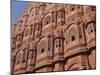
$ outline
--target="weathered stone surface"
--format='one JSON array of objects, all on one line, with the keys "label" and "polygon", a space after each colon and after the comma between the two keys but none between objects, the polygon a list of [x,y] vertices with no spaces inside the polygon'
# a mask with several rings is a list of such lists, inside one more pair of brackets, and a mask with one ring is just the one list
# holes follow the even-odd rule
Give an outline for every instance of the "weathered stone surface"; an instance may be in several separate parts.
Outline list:
[{"label": "weathered stone surface", "polygon": [[23,73],[40,72],[67,71],[74,70],[72,71],[78,70],[91,69],[95,69],[96,67],[96,7],[94,6],[81,5],[63,4],[42,3],[33,3],[35,2],[31,3],[21,16],[19,20],[14,24],[12,24],[12,62],[11,60],[12,72],[14,74]]}]

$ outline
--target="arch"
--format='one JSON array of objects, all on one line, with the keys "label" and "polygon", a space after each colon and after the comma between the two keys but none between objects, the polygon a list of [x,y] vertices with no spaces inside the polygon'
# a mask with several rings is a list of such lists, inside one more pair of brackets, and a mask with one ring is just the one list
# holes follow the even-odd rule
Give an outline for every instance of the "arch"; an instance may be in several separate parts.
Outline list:
[{"label": "arch", "polygon": [[79,70],[79,66],[78,65],[77,67],[78,63],[74,63],[72,64],[68,67],[67,71],[74,70]]},{"label": "arch", "polygon": [[39,7],[40,12],[42,15],[45,14],[46,4],[41,4]]},{"label": "arch", "polygon": [[[25,34],[27,29],[29,29],[29,32],[27,33],[30,33],[30,26],[31,25],[27,26],[26,26],[23,31],[23,37]],[[33,23],[31,26],[34,26]]]},{"label": "arch", "polygon": [[76,28],[75,27],[71,27],[68,31],[68,36],[71,42],[72,41],[73,41],[77,39],[77,33],[78,33]]},{"label": "arch", "polygon": [[37,46],[37,54],[44,53],[47,49],[47,42],[46,38],[48,37],[40,37],[42,38],[38,41]]},{"label": "arch", "polygon": [[68,24],[66,24],[66,26],[63,31],[64,35],[68,29]]},{"label": "arch", "polygon": [[65,36],[64,44],[67,45],[78,38],[78,27],[76,23],[72,23],[68,25],[64,30],[64,38]]},{"label": "arch", "polygon": [[20,51],[20,50],[16,53],[16,57],[15,64],[20,64],[22,60],[23,56],[23,51]]},{"label": "arch", "polygon": [[46,36],[41,36],[37,42],[37,45],[39,43],[41,39],[45,37]]},{"label": "arch", "polygon": [[77,26],[81,24],[84,24],[83,19],[81,16],[76,16],[76,15],[70,19],[75,18],[72,22],[71,20],[71,24],[70,22],[66,28],[67,30],[71,27],[69,26],[76,25]]},{"label": "arch", "polygon": [[32,24],[25,26],[25,28],[23,30],[23,35],[25,31],[25,30],[31,26],[34,26],[34,24]]},{"label": "arch", "polygon": [[87,30],[88,25],[91,23],[97,24],[96,23],[96,21],[90,21],[86,23],[85,27]]},{"label": "arch", "polygon": [[[51,13],[48,12],[48,13],[45,14],[44,17],[42,18],[42,25],[43,25],[43,27],[51,22]],[[47,21],[47,22],[46,21]],[[45,22],[46,22],[46,23]]]},{"label": "arch", "polygon": [[73,24],[74,24],[76,23],[72,23],[71,24],[70,23],[66,29],[68,30]]},{"label": "arch", "polygon": [[51,12],[48,12],[44,14],[42,18],[42,23],[43,21],[43,20],[46,16],[51,14]]},{"label": "arch", "polygon": [[30,11],[32,16],[39,14],[38,13],[38,9],[39,11],[38,7],[32,7]]},{"label": "arch", "polygon": [[87,27],[86,28],[88,35],[92,33],[92,32],[96,32],[95,31],[96,26],[95,28],[95,22],[92,21],[92,22],[87,23]]}]

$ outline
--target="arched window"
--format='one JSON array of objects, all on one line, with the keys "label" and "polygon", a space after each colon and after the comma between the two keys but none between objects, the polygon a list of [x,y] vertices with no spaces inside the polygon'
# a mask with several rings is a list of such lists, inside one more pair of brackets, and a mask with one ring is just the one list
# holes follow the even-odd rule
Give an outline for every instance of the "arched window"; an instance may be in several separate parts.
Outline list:
[{"label": "arched window", "polygon": [[33,16],[38,14],[38,8],[33,8],[31,12],[32,13],[32,17]]},{"label": "arched window", "polygon": [[40,23],[36,23],[35,26],[35,38],[39,38],[41,34],[41,28],[42,30],[41,25]]},{"label": "arched window", "polygon": [[95,23],[89,23],[89,25],[87,27],[88,33],[89,35],[95,31],[94,24]]},{"label": "arched window", "polygon": [[45,5],[41,5],[40,8],[40,14],[43,14],[41,15],[45,14],[46,5],[45,7]]},{"label": "arched window", "polygon": [[69,31],[69,35],[70,41],[75,41],[77,38],[77,32],[75,28],[73,26]]},{"label": "arched window", "polygon": [[38,42],[37,49],[37,55],[44,53],[48,48],[47,47],[48,44],[46,40],[45,39],[47,38],[43,38]]},{"label": "arched window", "polygon": [[50,16],[48,16],[45,18],[45,22],[44,25],[48,25],[50,22]]},{"label": "arched window", "polygon": [[18,53],[16,59],[16,63],[18,66],[21,62],[22,58],[22,54],[20,53]]}]

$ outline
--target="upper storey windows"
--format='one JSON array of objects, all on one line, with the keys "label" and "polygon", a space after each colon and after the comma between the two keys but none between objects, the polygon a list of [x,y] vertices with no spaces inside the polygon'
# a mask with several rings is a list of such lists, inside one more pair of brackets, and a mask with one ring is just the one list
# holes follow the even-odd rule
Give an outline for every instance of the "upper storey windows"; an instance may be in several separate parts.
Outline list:
[{"label": "upper storey windows", "polygon": [[64,24],[65,20],[65,12],[62,10],[61,10],[57,12],[57,23],[61,25]]},{"label": "upper storey windows", "polygon": [[48,13],[48,14],[44,16],[42,23],[43,23],[43,26],[45,26],[52,23],[52,22],[56,23],[56,21],[59,26],[59,24],[62,25],[65,23],[65,11],[63,10],[59,10],[58,12],[54,12]]},{"label": "upper storey windows", "polygon": [[95,32],[95,24],[94,23],[90,23],[90,25],[89,23],[87,27],[88,35],[89,35],[94,32]]},{"label": "upper storey windows", "polygon": [[37,49],[37,53],[38,55],[43,53],[46,52],[47,48],[47,41],[45,40],[46,38],[45,37],[43,38],[38,42]]},{"label": "upper storey windows", "polygon": [[45,22],[44,25],[46,25],[50,23],[50,16],[48,16],[45,18]]},{"label": "upper storey windows", "polygon": [[43,26],[50,24],[51,19],[50,15],[46,15],[43,20]]},{"label": "upper storey windows", "polygon": [[34,31],[34,27],[32,23],[31,25],[26,27],[24,31],[24,37],[29,36],[27,35],[32,35]]},{"label": "upper storey windows", "polygon": [[75,5],[71,5],[70,7],[70,11],[74,11],[75,9]]},{"label": "upper storey windows", "polygon": [[44,15],[46,7],[46,5],[44,4],[42,5],[40,5],[39,10],[40,14],[43,15]]},{"label": "upper storey windows", "polygon": [[41,35],[41,30],[42,28],[41,23],[36,23],[35,25],[35,29],[34,38],[39,38]]},{"label": "upper storey windows", "polygon": [[63,18],[64,16],[64,12],[60,11],[59,11],[57,15],[58,18]]},{"label": "upper storey windows", "polygon": [[34,7],[31,11],[31,15],[34,16],[39,14],[44,15],[46,7],[46,5],[41,5],[38,7]]},{"label": "upper storey windows", "polygon": [[37,15],[38,15],[38,8],[36,7],[32,9],[31,12],[32,16]]},{"label": "upper storey windows", "polygon": [[77,32],[75,28],[73,26],[69,31],[69,35],[70,41],[75,41],[77,38]]},{"label": "upper storey windows", "polygon": [[22,60],[22,56],[23,56],[21,52],[18,52],[17,56],[16,57],[16,65],[20,65]]}]

